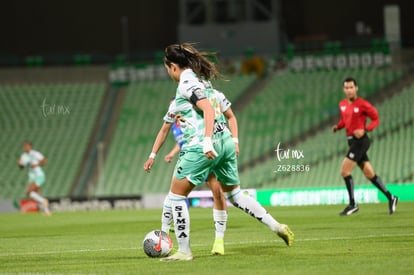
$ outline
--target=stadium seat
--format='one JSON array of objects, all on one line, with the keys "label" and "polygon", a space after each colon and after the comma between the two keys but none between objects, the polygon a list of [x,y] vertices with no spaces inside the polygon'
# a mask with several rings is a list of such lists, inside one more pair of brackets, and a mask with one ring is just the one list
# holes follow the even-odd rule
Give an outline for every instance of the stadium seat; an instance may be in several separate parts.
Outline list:
[{"label": "stadium seat", "polygon": [[49,162],[44,168],[46,175],[46,183],[42,191],[47,197],[63,197],[69,195],[69,191],[74,181],[90,136],[106,87],[105,83],[73,83],[69,84],[26,84],[0,85],[0,130],[5,134],[0,135],[0,141],[5,158],[2,161],[3,168],[1,184],[5,185],[0,193],[0,198],[16,198],[24,196],[27,180],[27,171],[22,172],[17,168],[16,161],[22,152],[22,145],[25,140],[32,140],[35,149],[41,152],[48,158]]},{"label": "stadium seat", "polygon": [[[285,72],[277,74],[258,96],[254,98],[244,111],[237,115],[240,126],[239,130],[241,153],[239,161],[243,165],[271,150],[277,145],[276,141],[285,142],[314,127],[338,112],[337,107],[338,101],[342,98],[341,81],[346,77],[351,75],[358,79],[362,79],[360,86],[361,96],[365,97],[371,94],[394,79],[385,75],[394,75],[391,71],[375,69],[348,69],[348,70],[308,72],[300,73],[289,73]],[[252,150],[253,143],[257,143],[262,145]],[[385,79],[379,86],[378,79]],[[254,129],[250,124],[253,119]],[[267,142],[273,140],[273,143]]]},{"label": "stadium seat", "polygon": [[[310,165],[310,171],[306,173],[268,173],[275,169],[278,164],[292,164],[288,162],[278,162],[275,157],[261,164],[241,173],[241,180],[250,187],[271,188],[289,188],[319,186],[331,186],[344,185],[339,173],[341,163],[347,148],[345,136],[343,132],[333,135],[329,126],[314,136],[299,144],[294,148],[303,150],[305,157],[302,163]],[[413,151],[412,141],[414,137],[414,128],[412,124],[414,120],[414,114],[411,108],[411,103],[414,99],[414,84],[377,106],[380,115],[381,123],[370,135],[372,142],[369,154],[371,162],[378,173],[385,181],[398,183],[411,176],[414,163],[412,159]],[[357,170],[354,174],[355,182],[359,184],[371,184]],[[411,121],[411,127],[404,126]],[[295,164],[302,164],[296,160]],[[261,173],[260,177],[256,173]]]}]

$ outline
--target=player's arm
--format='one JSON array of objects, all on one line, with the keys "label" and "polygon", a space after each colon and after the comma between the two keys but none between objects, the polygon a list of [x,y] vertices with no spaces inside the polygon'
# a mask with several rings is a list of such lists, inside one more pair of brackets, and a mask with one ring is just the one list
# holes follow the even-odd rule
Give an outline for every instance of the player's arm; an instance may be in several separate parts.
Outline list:
[{"label": "player's arm", "polygon": [[224,114],[228,122],[230,131],[231,133],[236,146],[236,152],[237,156],[239,155],[238,134],[238,126],[237,119],[231,108],[229,108],[222,114]]},{"label": "player's arm", "polygon": [[45,156],[39,163],[40,166],[43,166],[47,164],[48,160]]},{"label": "player's arm", "polygon": [[164,160],[169,163],[170,163],[175,155],[180,151],[180,147],[178,143],[176,143],[172,150],[165,156]]},{"label": "player's arm", "polygon": [[23,170],[24,168],[24,166],[21,159],[18,159],[17,162],[19,168]]},{"label": "player's arm", "polygon": [[203,97],[205,98],[200,99],[195,102],[197,107],[201,110],[203,111],[204,120],[205,128],[203,144],[203,152],[205,153],[206,157],[210,159],[214,159],[217,155],[217,153],[214,149],[211,138],[213,134],[213,130],[215,117],[215,112],[210,102],[207,98]]},{"label": "player's arm", "polygon": [[159,150],[161,148],[165,141],[171,128],[172,124],[165,122],[164,123],[158,133],[155,141],[153,145],[151,153],[148,158],[148,159],[144,164],[144,170],[149,173],[151,170],[151,166],[153,165],[155,157]]},{"label": "player's arm", "polygon": [[367,116],[368,117],[369,117],[371,121],[370,122],[365,128],[366,131],[371,131],[373,130],[379,125],[380,121],[378,113],[375,107],[368,102],[367,103],[365,109],[366,109],[365,112]]},{"label": "player's arm", "polygon": [[332,130],[334,133],[339,130],[340,130],[345,127],[345,123],[343,119],[342,114],[340,115],[340,119],[338,123],[332,126]]},{"label": "player's arm", "polygon": [[369,118],[371,122],[363,129],[358,129],[354,130],[353,135],[358,139],[364,136],[366,132],[372,131],[373,129],[379,125],[379,118],[378,113],[375,107],[371,105],[368,101],[365,101],[365,103],[363,106],[363,111],[365,115]]},{"label": "player's arm", "polygon": [[204,123],[204,138],[202,142],[203,152],[208,159],[214,159],[217,153],[214,149],[213,144],[211,138],[212,138],[215,120],[215,111],[213,107],[208,99],[205,95],[203,88],[199,83],[188,83],[180,88],[184,91],[184,96],[194,105],[198,107],[203,113]]},{"label": "player's arm", "polygon": [[30,164],[30,167],[33,168],[40,166],[43,166],[47,164],[47,159],[44,155],[39,152],[35,152],[35,158],[39,161]]},{"label": "player's arm", "polygon": [[196,102],[196,106],[201,110],[203,111],[205,128],[204,136],[207,137],[212,137],[213,133],[214,122],[215,116],[215,112],[210,102],[207,98],[206,98],[199,100]]}]

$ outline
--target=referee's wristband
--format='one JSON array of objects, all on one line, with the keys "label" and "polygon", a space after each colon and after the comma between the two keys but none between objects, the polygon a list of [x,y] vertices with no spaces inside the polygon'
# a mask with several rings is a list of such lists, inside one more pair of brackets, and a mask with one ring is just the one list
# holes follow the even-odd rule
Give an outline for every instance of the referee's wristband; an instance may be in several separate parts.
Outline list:
[{"label": "referee's wristband", "polygon": [[234,143],[239,143],[239,142],[238,138],[234,137],[232,138]]},{"label": "referee's wristband", "polygon": [[155,159],[156,155],[155,153],[151,152],[149,156],[149,158]]}]

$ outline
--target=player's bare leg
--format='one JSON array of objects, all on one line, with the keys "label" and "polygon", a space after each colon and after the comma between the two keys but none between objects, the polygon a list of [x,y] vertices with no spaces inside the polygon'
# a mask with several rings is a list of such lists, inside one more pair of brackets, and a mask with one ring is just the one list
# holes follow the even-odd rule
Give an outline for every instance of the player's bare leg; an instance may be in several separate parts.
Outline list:
[{"label": "player's bare leg", "polygon": [[48,199],[45,198],[40,195],[40,188],[34,182],[29,184],[26,191],[26,195],[31,198],[38,202],[41,205],[45,215],[47,216],[51,216],[51,212],[49,209],[49,203]]},{"label": "player's bare leg", "polygon": [[356,165],[356,162],[348,158],[344,158],[344,159],[341,166],[341,176],[344,177],[351,175],[352,172]]},{"label": "player's bare leg", "polygon": [[367,161],[362,163],[359,166],[363,173],[366,178],[369,179],[373,178],[375,175],[374,169],[373,168],[370,162]]}]

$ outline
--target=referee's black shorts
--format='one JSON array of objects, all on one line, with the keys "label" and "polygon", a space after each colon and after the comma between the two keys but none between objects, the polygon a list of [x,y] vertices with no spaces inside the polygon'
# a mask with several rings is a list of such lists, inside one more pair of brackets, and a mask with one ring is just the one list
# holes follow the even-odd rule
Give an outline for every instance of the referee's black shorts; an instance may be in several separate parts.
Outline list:
[{"label": "referee's black shorts", "polygon": [[366,133],[365,135],[358,139],[354,136],[348,136],[348,141],[349,149],[346,155],[346,157],[353,161],[354,161],[359,165],[363,163],[364,162],[369,161],[369,159],[367,155],[367,152],[370,146],[370,140]]}]

